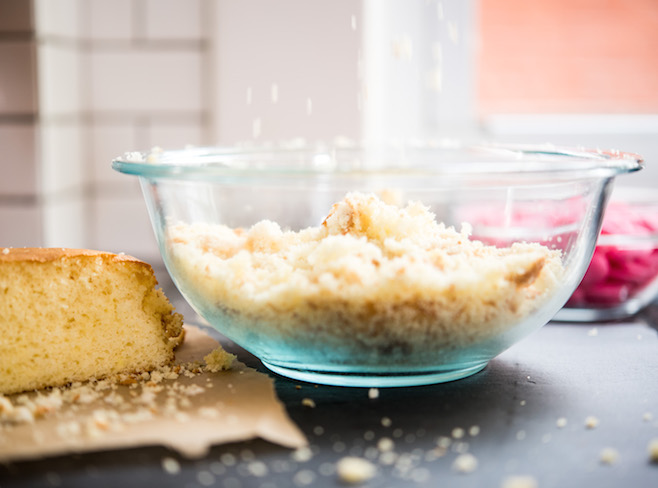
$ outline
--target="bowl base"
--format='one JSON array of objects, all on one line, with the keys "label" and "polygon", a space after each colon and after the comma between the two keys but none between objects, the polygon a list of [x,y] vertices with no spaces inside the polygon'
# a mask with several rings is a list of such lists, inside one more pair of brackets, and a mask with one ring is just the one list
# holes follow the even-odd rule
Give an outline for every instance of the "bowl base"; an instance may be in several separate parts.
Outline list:
[{"label": "bowl base", "polygon": [[399,373],[352,372],[324,371],[309,370],[277,365],[262,361],[265,366],[273,372],[282,376],[311,383],[335,386],[362,387],[402,387],[428,385],[447,382],[462,379],[475,374],[484,369],[488,363],[488,361],[470,363],[449,369]]}]

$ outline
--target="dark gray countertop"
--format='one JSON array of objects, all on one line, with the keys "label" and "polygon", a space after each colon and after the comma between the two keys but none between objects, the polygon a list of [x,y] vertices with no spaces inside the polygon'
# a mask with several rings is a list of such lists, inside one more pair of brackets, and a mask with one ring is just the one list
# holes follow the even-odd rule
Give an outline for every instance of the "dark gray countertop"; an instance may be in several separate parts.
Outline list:
[{"label": "dark gray countertop", "polygon": [[[310,439],[312,458],[297,461],[291,450],[260,440],[217,446],[202,460],[187,460],[161,447],[76,455],[0,466],[0,486],[78,486],[83,487],[152,486],[200,487],[206,486],[272,488],[342,486],[334,471],[335,463],[347,454],[369,458],[378,466],[377,476],[361,486],[378,487],[415,486],[500,487],[507,476],[526,475],[535,478],[538,487],[658,487],[658,464],[650,464],[647,447],[651,439],[658,438],[658,339],[656,329],[658,307],[652,306],[634,321],[584,325],[551,323],[493,360],[484,371],[464,380],[425,387],[380,389],[378,398],[369,398],[367,389],[318,386],[276,377],[276,390],[291,417]],[[468,452],[478,461],[476,470],[460,474],[452,465],[460,452]],[[464,429],[464,437],[454,440],[441,457],[436,439],[452,436],[454,428]],[[257,359],[228,342],[224,343],[249,365],[267,373]],[[395,455],[382,459],[376,445],[383,436],[393,440]],[[177,458],[182,471],[170,475],[161,468],[164,457]],[[601,462],[603,449],[613,448],[619,456],[611,466]],[[586,418],[595,417],[599,424],[591,429],[586,426]],[[315,409],[301,405],[304,398],[314,399]],[[192,314],[185,304],[177,303],[188,319]],[[563,427],[557,426],[560,418],[567,419]]]}]

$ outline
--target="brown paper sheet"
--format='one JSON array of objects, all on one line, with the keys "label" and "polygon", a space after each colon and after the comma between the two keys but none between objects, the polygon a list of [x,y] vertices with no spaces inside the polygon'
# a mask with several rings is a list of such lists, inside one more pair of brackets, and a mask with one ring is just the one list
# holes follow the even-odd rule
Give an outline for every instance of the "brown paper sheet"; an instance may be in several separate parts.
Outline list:
[{"label": "brown paper sheet", "polygon": [[[82,402],[66,403],[30,423],[0,424],[0,462],[40,458],[65,454],[159,445],[173,449],[188,457],[200,457],[206,454],[212,445],[261,438],[289,448],[297,448],[307,444],[305,437],[288,416],[284,407],[277,398],[271,378],[235,360],[230,371],[205,372],[192,376],[180,375],[177,379],[163,380],[157,385],[145,386],[143,382],[109,388],[89,403]],[[217,342],[197,327],[186,326],[186,340],[177,353],[176,363],[181,364],[200,360],[217,346]],[[19,394],[8,398],[15,404]],[[116,395],[122,396],[123,401],[116,402]],[[26,398],[35,398],[33,393]]]}]

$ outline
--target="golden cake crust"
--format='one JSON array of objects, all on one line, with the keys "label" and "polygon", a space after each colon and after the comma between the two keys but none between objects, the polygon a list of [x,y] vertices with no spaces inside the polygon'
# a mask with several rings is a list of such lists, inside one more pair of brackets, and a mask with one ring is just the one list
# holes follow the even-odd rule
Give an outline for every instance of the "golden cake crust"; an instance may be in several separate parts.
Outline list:
[{"label": "golden cake crust", "polygon": [[17,262],[21,261],[28,262],[53,262],[64,258],[83,257],[92,257],[96,256],[112,260],[119,262],[124,261],[140,263],[152,269],[149,264],[132,256],[124,254],[117,254],[101,251],[85,249],[63,248],[45,248],[23,247],[8,247],[0,250],[0,262]]}]

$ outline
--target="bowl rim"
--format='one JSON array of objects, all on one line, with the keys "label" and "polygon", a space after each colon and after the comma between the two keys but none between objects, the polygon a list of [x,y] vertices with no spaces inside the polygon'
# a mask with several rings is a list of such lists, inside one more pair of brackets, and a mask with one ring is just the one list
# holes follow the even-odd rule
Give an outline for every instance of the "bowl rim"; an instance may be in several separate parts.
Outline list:
[{"label": "bowl rim", "polygon": [[[112,168],[118,172],[147,178],[202,179],[206,181],[216,181],[228,176],[255,176],[276,175],[289,177],[321,175],[360,176],[477,176],[560,175],[570,178],[610,177],[640,170],[644,165],[644,158],[638,154],[611,149],[596,149],[548,144],[463,143],[451,141],[424,143],[354,144],[328,144],[301,145],[271,144],[223,146],[188,146],[182,149],[164,150],[156,147],[149,151],[127,152],[112,160]],[[392,158],[394,163],[380,164],[384,161]]]}]

